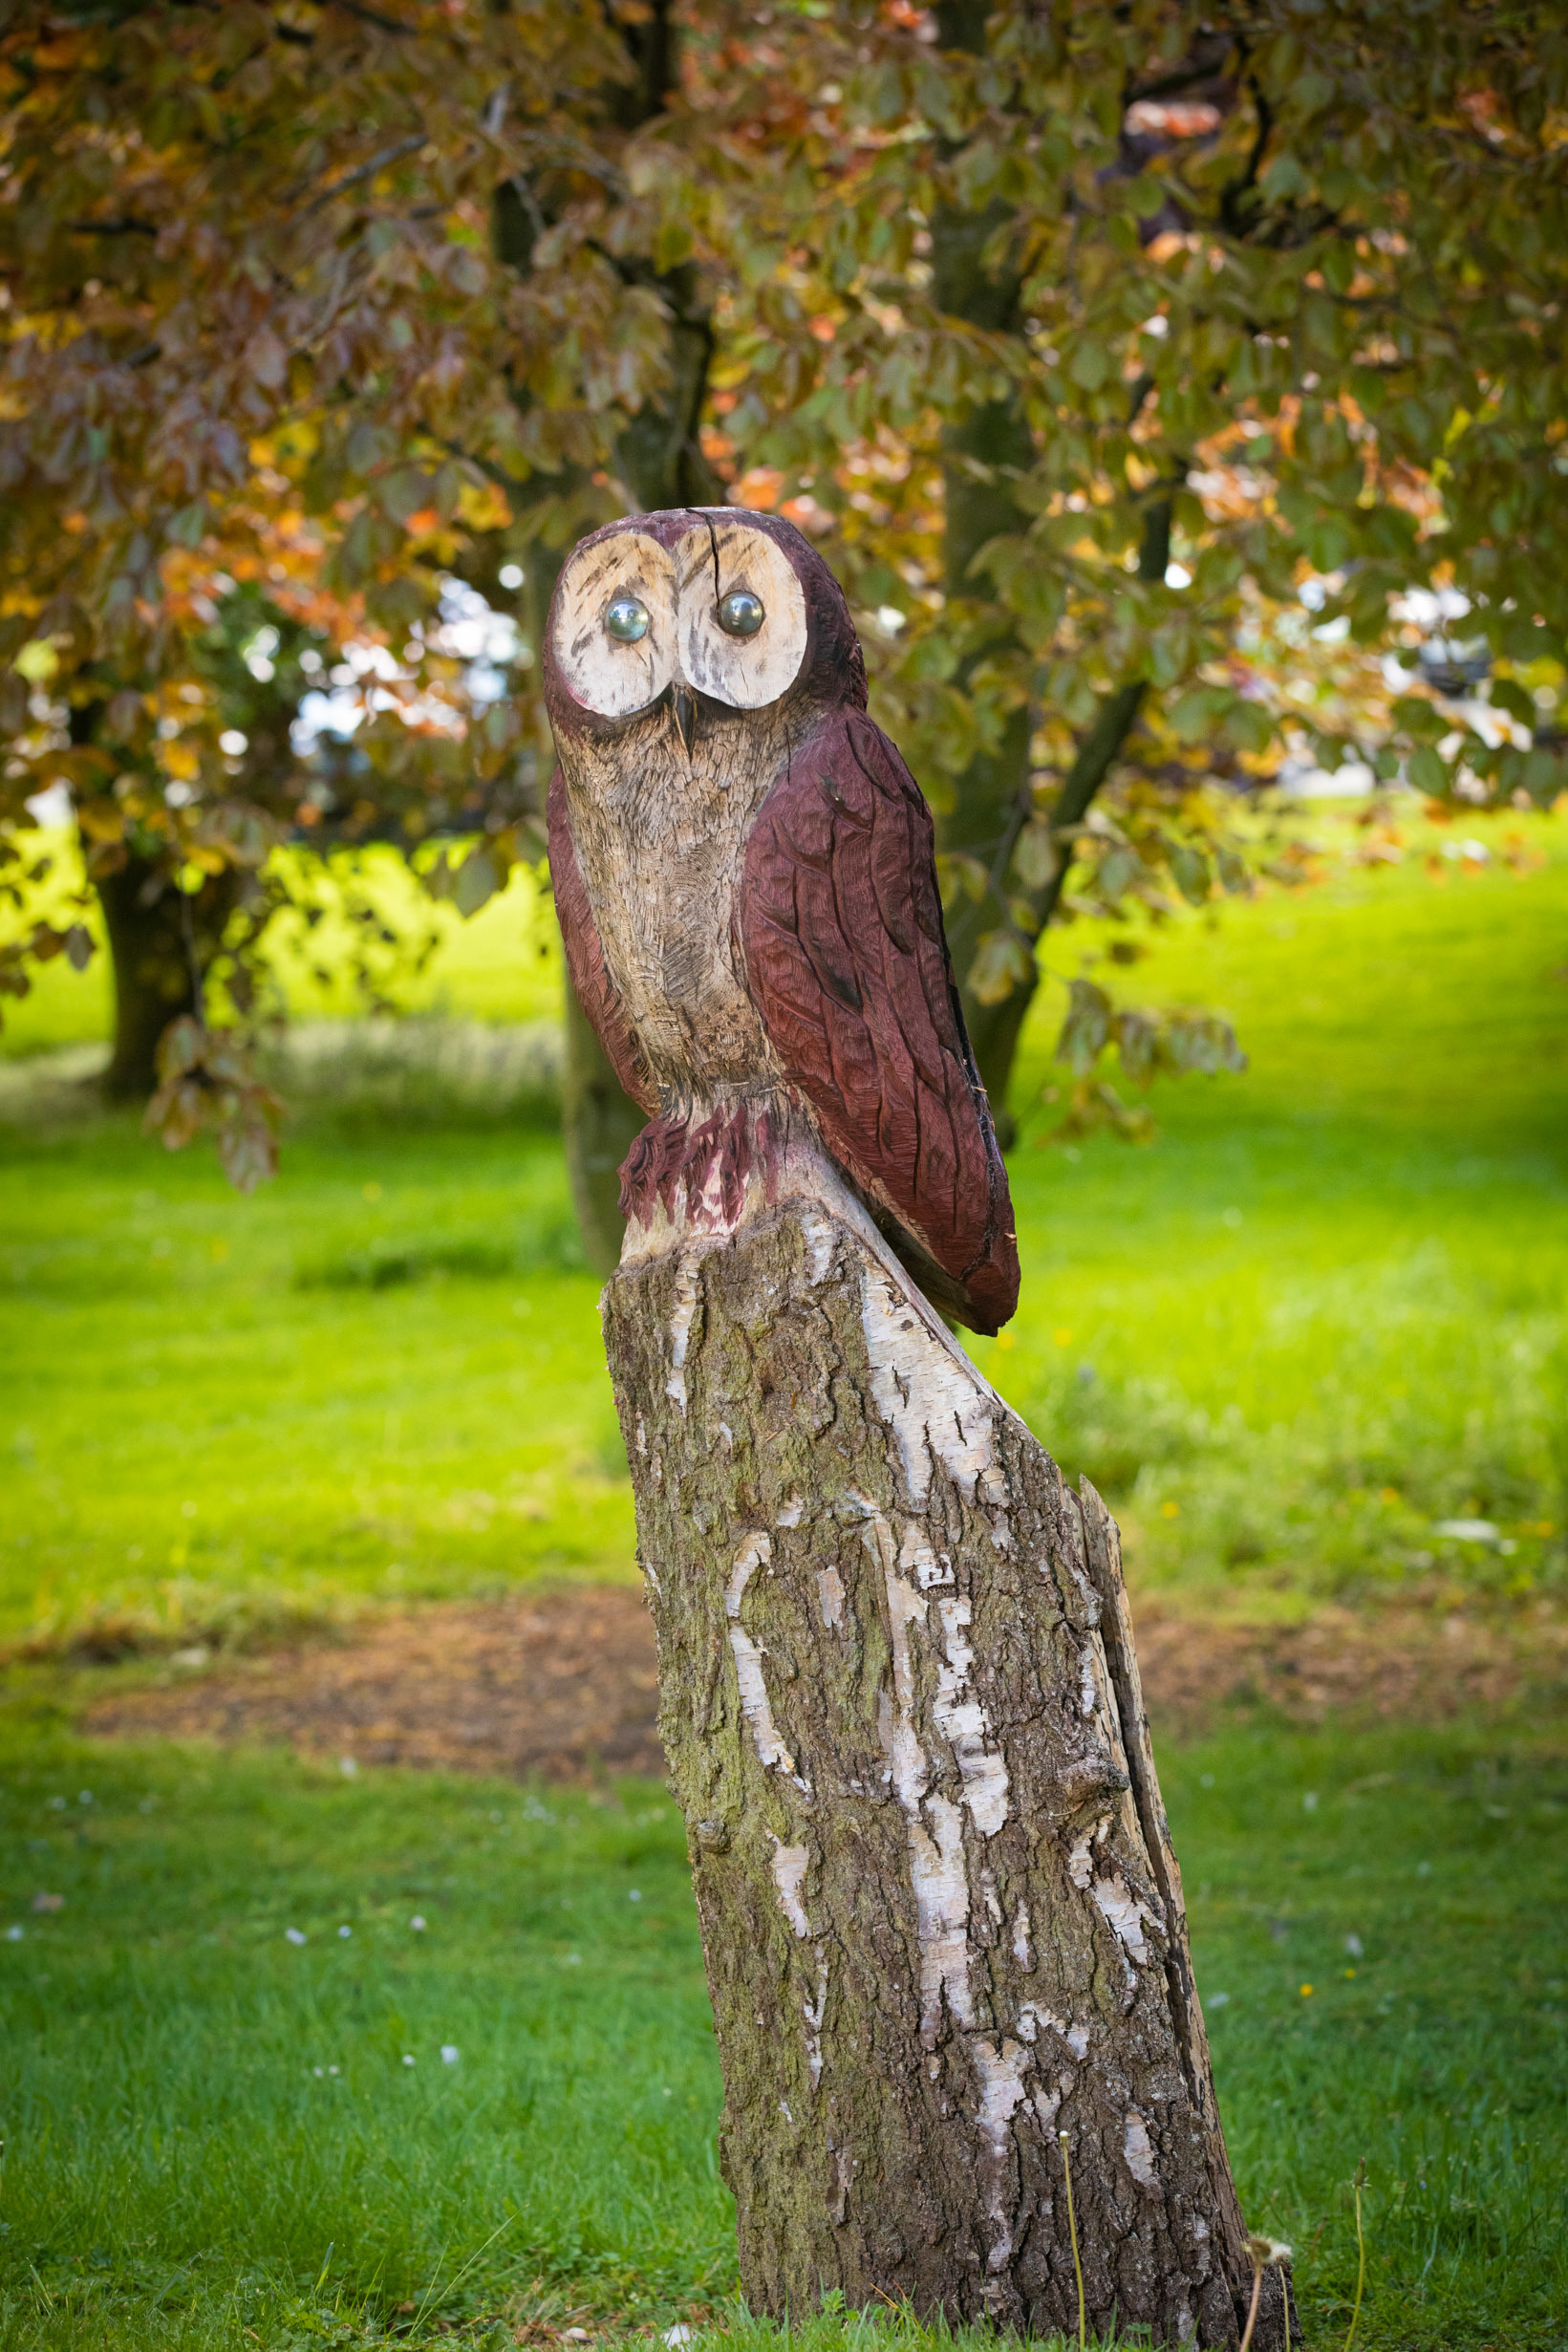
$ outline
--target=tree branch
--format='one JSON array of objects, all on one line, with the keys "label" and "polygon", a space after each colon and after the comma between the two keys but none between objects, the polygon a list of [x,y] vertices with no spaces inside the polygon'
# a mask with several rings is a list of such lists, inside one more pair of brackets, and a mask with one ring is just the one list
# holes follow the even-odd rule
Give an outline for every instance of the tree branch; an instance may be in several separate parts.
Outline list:
[{"label": "tree branch", "polygon": [[422,146],[426,142],[427,132],[422,128],[406,136],[353,169],[319,193],[307,209],[308,218],[351,186],[372,176],[394,162]]},{"label": "tree branch", "polygon": [[[1061,788],[1052,815],[1053,830],[1060,832],[1082,822],[1132,729],[1148,685],[1141,679],[1118,689],[1106,698]],[[1146,509],[1137,575],[1147,582],[1163,579],[1169,560],[1172,512],[1172,486],[1168,485],[1164,495]],[[1057,873],[1032,898],[1038,920],[1037,936],[1046,928],[1061,899],[1069,862],[1064,850]]]},{"label": "tree branch", "polygon": [[370,8],[361,4],[361,0],[317,0],[317,4],[326,10],[335,6],[343,12],[384,32],[403,37],[413,37],[418,28],[383,15]]}]

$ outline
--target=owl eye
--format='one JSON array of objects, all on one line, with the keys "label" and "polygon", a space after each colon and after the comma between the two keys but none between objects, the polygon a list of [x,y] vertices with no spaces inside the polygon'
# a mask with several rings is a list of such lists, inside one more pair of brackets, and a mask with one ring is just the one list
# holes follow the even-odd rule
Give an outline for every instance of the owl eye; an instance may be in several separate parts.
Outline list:
[{"label": "owl eye", "polygon": [[760,599],[749,590],[737,590],[725,595],[719,604],[718,613],[720,627],[730,636],[741,638],[754,637],[763,627],[765,616],[764,609]]},{"label": "owl eye", "polygon": [[799,677],[808,650],[809,631],[805,593],[786,550],[738,510],[702,510],[675,550],[677,581],[677,662],[681,677],[698,695],[735,710],[757,711],[780,700]]},{"label": "owl eye", "polygon": [[591,536],[574,550],[562,567],[549,619],[550,645],[566,690],[582,709],[605,719],[620,720],[652,707],[670,683],[676,668],[677,608],[675,568],[670,554],[651,532],[634,520]]},{"label": "owl eye", "polygon": [[605,625],[608,635],[621,643],[635,643],[645,637],[651,625],[651,615],[646,606],[634,595],[623,593],[612,598],[606,610]]}]

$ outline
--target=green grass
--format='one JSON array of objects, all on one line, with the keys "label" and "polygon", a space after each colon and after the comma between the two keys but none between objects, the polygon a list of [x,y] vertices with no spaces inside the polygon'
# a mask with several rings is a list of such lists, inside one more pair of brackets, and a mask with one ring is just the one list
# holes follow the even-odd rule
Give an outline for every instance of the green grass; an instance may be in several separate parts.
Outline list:
[{"label": "green grass", "polygon": [[[1476,824],[1495,843],[1514,831],[1552,862],[1433,887],[1416,868],[1342,871],[1318,889],[1177,921],[1120,986],[1130,996],[1224,1004],[1254,1057],[1248,1074],[1156,1088],[1160,1140],[1141,1151],[1101,1136],[1075,1153],[1034,1148],[1062,989],[1043,989],[1019,1080],[1025,1136],[1011,1162],[1026,1280],[1018,1323],[974,1352],[1070,1471],[1087,1470],[1123,1516],[1134,1574],[1204,1607],[1291,1611],[1331,1591],[1530,1600],[1563,1589],[1568,1453],[1568,823]],[[372,1087],[333,1097],[330,1069],[305,1102],[275,1185],[238,1200],[203,1150],[168,1158],[123,1119],[76,1114],[0,1125],[0,1427],[9,1506],[0,1521],[0,1637],[107,1615],[185,1635],[372,1596],[473,1592],[520,1576],[629,1574],[633,1518],[594,1318],[596,1285],[578,1261],[559,1149],[527,1103],[495,1110],[434,1090],[396,1110]],[[552,952],[527,878],[443,947],[427,992],[455,1010],[536,1018]],[[1104,936],[1067,932],[1052,941],[1060,973]],[[1493,1522],[1495,1542],[1437,1535],[1453,1519]]]},{"label": "green grass", "polygon": [[[1070,1167],[1024,1144],[1012,1162],[1027,1290],[1015,1339],[976,1350],[1051,1446],[1122,1503],[1144,1578],[1255,1595],[1429,1586],[1520,1593],[1563,1584],[1568,1410],[1568,831],[1560,818],[1535,829],[1555,862],[1520,875],[1501,865],[1436,888],[1417,870],[1361,869],[1318,889],[1181,923],[1119,989],[1134,1000],[1216,1003],[1231,1012],[1252,1059],[1247,1074],[1163,1084],[1154,1094],[1162,1136],[1149,1151],[1097,1138]],[[1434,1537],[1435,1521],[1493,1520],[1509,1550]],[[1035,1023],[1020,1101],[1044,1081],[1045,1019]],[[1057,970],[1074,969],[1070,932],[1052,948]],[[1060,1019],[1060,987],[1041,1011]]]},{"label": "green grass", "polygon": [[630,1495],[599,1349],[594,1283],[580,1267],[554,1141],[531,1132],[295,1143],[281,1182],[250,1202],[232,1198],[201,1158],[153,1158],[132,1128],[112,1126],[46,1147],[23,1143],[1,1179],[11,1299],[5,1589],[11,1627],[143,1608],[176,1631],[200,1618],[319,1606],[333,1595],[472,1590],[528,1571],[629,1573]]},{"label": "green grass", "polygon": [[[718,2085],[677,1822],[656,1789],[569,1796],[175,1750],[96,1750],[74,1741],[31,1672],[0,1711],[3,1891],[21,1940],[0,1940],[6,2177],[0,2203],[0,2341],[29,2348],[354,2344],[385,2321],[649,2323],[724,2303],[733,2287],[732,2215],[713,2162]],[[1203,1608],[1300,1611],[1326,1592],[1544,1604],[1561,1594],[1568,1495],[1568,830],[1560,819],[1514,828],[1551,862],[1431,888],[1417,870],[1342,872],[1318,889],[1173,924],[1122,992],[1224,1005],[1254,1058],[1247,1076],[1160,1087],[1156,1146],[1036,1150],[1061,989],[1044,991],[1020,1075],[1025,1136],[1012,1162],[1026,1283],[1018,1325],[976,1354],[1071,1471],[1085,1467],[1118,1505],[1136,1576]],[[277,1184],[240,1201],[200,1152],[172,1158],[58,1088],[10,1097],[0,1148],[0,1638],[81,1628],[220,1637],[366,1600],[485,1590],[521,1578],[631,1574],[632,1503],[557,1148],[537,1095],[375,1083],[353,1053],[305,1091]],[[1294,2246],[1311,2340],[1342,2342],[1356,2269],[1348,2180],[1366,2162],[1370,2349],[1563,2345],[1565,1753],[1559,1729],[1293,1735],[1253,1725],[1163,1758],[1232,2151],[1252,2218]],[[491,1020],[537,1021],[559,971],[535,897],[521,887],[442,945],[422,1002]],[[97,1032],[103,1002],[57,964],[5,1034],[14,1053]],[[802,2333],[808,2352],[926,2352],[919,2330],[827,2315]],[[1060,973],[1105,940],[1086,931],[1052,942]],[[1495,1522],[1484,1543],[1436,1534],[1453,1517]]]},{"label": "green grass", "polygon": [[[0,1940],[6,2171],[0,2224],[0,2339],[10,2347],[215,2345],[357,2341],[415,2308],[452,2323],[500,2314],[635,2327],[723,2305],[735,2288],[732,2211],[715,2166],[719,2082],[678,1822],[657,1787],[625,1782],[588,1795],[365,1770],[353,1780],[298,1761],[173,1749],[88,1748],[51,1720],[32,1682],[0,1714],[0,1884],[20,1941]],[[1564,2228],[1568,1751],[1558,1732],[1518,1728],[1326,1737],[1240,1728],[1163,1759],[1231,2153],[1251,2221],[1292,2243],[1309,2341],[1342,2340],[1356,2272],[1349,2180],[1364,2161],[1370,2278],[1361,2343],[1402,2348],[1561,2344],[1568,2281]],[[35,1888],[64,1896],[62,1910],[32,1913]],[[813,2352],[843,2338],[830,2320]]]}]

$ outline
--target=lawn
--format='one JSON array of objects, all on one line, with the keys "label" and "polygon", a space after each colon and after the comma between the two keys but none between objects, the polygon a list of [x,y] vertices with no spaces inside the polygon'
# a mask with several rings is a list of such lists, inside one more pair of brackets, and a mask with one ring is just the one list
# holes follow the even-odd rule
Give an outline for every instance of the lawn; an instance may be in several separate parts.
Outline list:
[{"label": "lawn", "polygon": [[[383,2328],[508,2321],[629,2328],[722,2311],[735,2287],[731,2209],[715,2169],[718,2079],[678,1820],[656,1784],[566,1793],[363,1770],[354,1778],[274,1758],[87,1747],[19,1688],[0,1718],[5,2180],[0,2243],[0,2339],[10,2347],[279,2347],[376,2340]],[[1308,2341],[1342,2341],[1357,2277],[1351,2179],[1364,2163],[1369,2282],[1358,2340],[1366,2349],[1490,2346],[1538,2352],[1568,2340],[1565,1912],[1568,1741],[1521,1728],[1315,1736],[1239,1728],[1165,1758],[1167,1792],[1191,1894],[1195,1955],[1233,2161],[1251,2220],[1292,2243]],[[32,1911],[34,1889],[64,1897],[58,1910]],[[843,2329],[827,2321],[811,2351],[827,2352]]]},{"label": "lawn", "polygon": [[[1043,988],[1017,1090],[1025,1132],[1011,1164],[1026,1282],[1019,1319],[975,1355],[1070,1471],[1091,1474],[1123,1517],[1135,1578],[1205,1610],[1298,1611],[1322,1593],[1484,1597],[1525,1608],[1562,1589],[1568,1447],[1568,820],[1475,822],[1496,850],[1513,833],[1538,863],[1429,881],[1421,866],[1334,869],[1319,887],[1174,923],[1129,981],[1139,996],[1224,1005],[1253,1056],[1247,1074],[1157,1086],[1155,1145],[1037,1148],[1057,1114],[1041,1102],[1063,990]],[[346,1074],[303,1102],[275,1185],[237,1199],[202,1149],[172,1158],[88,1107],[0,1123],[0,1430],[11,1457],[0,1543],[0,1638],[108,1616],[183,1639],[376,1597],[480,1591],[523,1575],[629,1576],[633,1514],[596,1330],[596,1284],[579,1262],[559,1150],[538,1109],[421,1097],[420,1116],[390,1114]],[[531,886],[455,929],[422,985],[448,1012],[536,1019],[559,972]],[[93,1025],[92,986],[53,965],[50,1035]],[[1104,941],[1072,932],[1052,940],[1058,974]],[[1476,1541],[1439,1532],[1459,1520],[1495,1531]]]},{"label": "lawn", "polygon": [[[292,2347],[460,2326],[480,2340],[723,2314],[734,2286],[732,2214],[714,2162],[718,2082],[678,1823],[656,1786],[556,1792],[196,1751],[88,1747],[69,1729],[75,1703],[117,1669],[14,1668],[0,1689],[0,2031],[5,2042],[0,2341],[22,2347]],[[1495,853],[1480,871],[1331,866],[1320,886],[1171,925],[1128,992],[1224,1006],[1253,1057],[1246,1076],[1158,1087],[1156,1144],[1041,1148],[1061,986],[1048,983],[1026,1042],[1013,1172],[1026,1282],[1018,1324],[975,1353],[1070,1470],[1087,1469],[1117,1504],[1137,1583],[1195,1612],[1303,1613],[1326,1594],[1532,1611],[1561,1601],[1568,1470],[1568,825],[1476,823]],[[389,1095],[352,1048],[302,1090],[277,1183],[241,1201],[200,1151],[171,1159],[34,1062],[0,1071],[0,1639],[54,1646],[89,1624],[163,1644],[229,1638],[380,1600],[485,1591],[525,1577],[631,1577],[631,1499],[548,1104],[432,1082]],[[1364,2162],[1369,2279],[1359,2345],[1536,2352],[1567,2343],[1563,1940],[1568,1741],[1556,1716],[1461,1729],[1292,1732],[1254,1719],[1162,1756],[1233,2157],[1252,2219],[1293,2243],[1308,2336],[1342,2343],[1357,2273],[1350,2179]],[[538,1022],[558,981],[558,956],[535,895],[520,890],[444,941],[424,1002],[446,1016]],[[7,1038],[33,1055],[101,1026],[101,978],[54,968]],[[839,2352],[868,2326],[829,2314],[804,2331],[809,2352]],[[1052,942],[1059,976],[1105,942],[1087,931]],[[871,2331],[889,2352],[918,2335],[891,2317]]]}]

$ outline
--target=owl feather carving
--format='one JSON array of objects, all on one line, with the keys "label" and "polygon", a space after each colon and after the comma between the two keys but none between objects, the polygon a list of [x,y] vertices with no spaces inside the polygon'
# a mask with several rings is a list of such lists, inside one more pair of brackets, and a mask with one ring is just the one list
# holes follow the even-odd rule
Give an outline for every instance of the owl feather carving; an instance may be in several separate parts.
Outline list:
[{"label": "owl feather carving", "polygon": [[777,516],[728,509],[677,509],[614,523],[582,542],[564,565],[547,625],[543,679],[559,758],[548,793],[549,861],[571,983],[621,1082],[650,1119],[622,1170],[622,1210],[646,1223],[656,1206],[711,1197],[733,1222],[748,1180],[804,1119],[923,1289],[943,1311],[988,1333],[1015,1311],[1020,1273],[1006,1174],[968,1039],[944,937],[930,811],[896,748],[867,715],[865,669],[848,607],[830,571],[800,532]]}]

